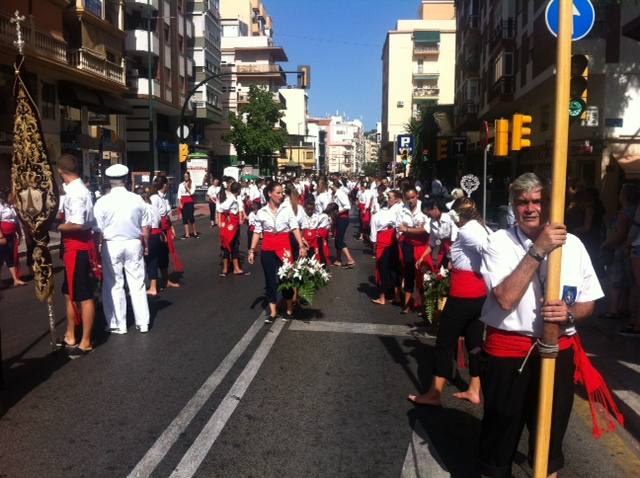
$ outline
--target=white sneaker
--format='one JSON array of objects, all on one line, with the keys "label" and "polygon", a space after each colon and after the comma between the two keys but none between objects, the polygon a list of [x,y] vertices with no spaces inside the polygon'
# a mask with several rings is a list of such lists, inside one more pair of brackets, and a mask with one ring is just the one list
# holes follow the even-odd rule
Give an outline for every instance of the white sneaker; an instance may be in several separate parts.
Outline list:
[{"label": "white sneaker", "polygon": [[139,325],[141,326],[136,326],[136,329],[141,333],[147,333],[149,330],[149,326],[147,325]]}]

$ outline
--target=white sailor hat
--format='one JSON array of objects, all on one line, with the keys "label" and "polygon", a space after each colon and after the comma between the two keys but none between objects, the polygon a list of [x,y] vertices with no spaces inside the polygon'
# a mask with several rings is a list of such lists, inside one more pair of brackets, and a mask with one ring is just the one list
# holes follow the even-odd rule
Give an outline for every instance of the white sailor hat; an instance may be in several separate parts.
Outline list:
[{"label": "white sailor hat", "polygon": [[128,175],[129,171],[128,167],[122,164],[114,164],[106,169],[105,174],[108,178],[120,178]]}]

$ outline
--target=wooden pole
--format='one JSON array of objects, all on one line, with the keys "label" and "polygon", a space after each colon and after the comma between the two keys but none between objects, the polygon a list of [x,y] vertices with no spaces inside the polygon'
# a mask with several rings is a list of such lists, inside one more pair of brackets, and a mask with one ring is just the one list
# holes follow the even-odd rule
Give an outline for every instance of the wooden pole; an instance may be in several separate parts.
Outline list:
[{"label": "wooden pole", "polygon": [[[557,45],[555,124],[553,152],[550,214],[549,219],[551,223],[564,223],[564,217],[568,144],[570,87],[571,67],[571,41],[573,25],[573,0],[559,0],[559,19]],[[549,353],[541,351],[541,369],[534,463],[534,478],[546,478],[548,474],[548,460],[554,391],[555,361],[558,352]],[[545,296],[547,300],[556,300],[560,298],[560,279],[562,255],[562,249],[558,248],[549,255]],[[543,342],[550,346],[557,345],[561,328],[556,324],[544,323]]]}]

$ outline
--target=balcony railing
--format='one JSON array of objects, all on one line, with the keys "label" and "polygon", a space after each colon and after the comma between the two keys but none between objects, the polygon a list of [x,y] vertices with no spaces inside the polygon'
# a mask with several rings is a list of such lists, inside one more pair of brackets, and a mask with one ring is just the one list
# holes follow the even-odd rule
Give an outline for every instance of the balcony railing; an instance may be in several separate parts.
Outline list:
[{"label": "balcony railing", "polygon": [[[45,33],[35,30],[28,26],[23,26],[22,31],[23,39],[27,52],[31,51],[64,64],[67,64],[67,43],[57,39]],[[15,25],[10,23],[10,16],[0,12],[0,43],[9,45],[11,51],[16,51],[13,42],[16,38],[16,34]]]},{"label": "balcony railing", "polygon": [[426,98],[437,97],[439,94],[439,87],[426,87],[424,88],[414,88],[413,93],[413,98]]},{"label": "balcony railing", "polygon": [[[139,95],[149,95],[149,82],[147,78],[142,78],[132,79],[130,78],[128,82],[129,86]],[[159,81],[155,79],[151,81],[151,94],[154,96],[159,97],[160,93],[160,88]]]},{"label": "balcony railing", "polygon": [[514,39],[515,35],[516,25],[513,18],[507,18],[509,19],[499,21],[491,34],[490,45],[491,50],[499,43],[504,40]]},{"label": "balcony railing", "polygon": [[249,64],[245,65],[237,65],[236,68],[237,73],[278,73],[278,74],[282,73],[282,69],[279,65],[267,64]]},{"label": "balcony railing", "polygon": [[122,65],[115,64],[94,54],[83,48],[75,50],[68,51],[68,61],[70,65],[81,70],[86,70],[92,73],[106,78],[119,84],[124,85],[125,81],[124,69]]},{"label": "balcony railing", "polygon": [[159,55],[159,42],[158,35],[154,32],[150,33],[151,46],[149,46],[147,30],[143,29],[128,30],[125,42],[125,49],[129,51],[133,51],[145,53],[150,53],[154,55]]},{"label": "balcony railing", "polygon": [[426,55],[438,55],[440,51],[440,47],[438,43],[434,43],[432,44],[415,44],[413,51],[414,55],[419,55],[417,56]]},{"label": "balcony railing", "polygon": [[510,76],[503,76],[495,82],[491,89],[491,95],[493,99],[498,96],[507,95],[512,95],[514,92],[514,78]]}]

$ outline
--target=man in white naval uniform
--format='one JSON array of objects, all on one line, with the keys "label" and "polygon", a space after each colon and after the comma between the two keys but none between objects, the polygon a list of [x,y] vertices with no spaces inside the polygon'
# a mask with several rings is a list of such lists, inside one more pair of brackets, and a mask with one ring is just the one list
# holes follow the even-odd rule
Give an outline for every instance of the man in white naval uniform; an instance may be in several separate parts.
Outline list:
[{"label": "man in white naval uniform", "polygon": [[140,196],[126,190],[125,181],[130,169],[120,163],[109,167],[105,172],[111,184],[111,191],[97,201],[94,208],[94,214],[98,229],[103,236],[102,249],[103,278],[102,298],[107,331],[118,334],[125,334],[127,330],[126,309],[126,299],[124,287],[125,273],[137,329],[141,332],[148,332],[149,324],[149,311],[144,281],[145,277],[144,255],[148,253],[149,229],[142,227],[148,222],[145,203]]}]

